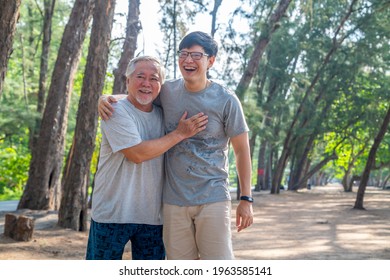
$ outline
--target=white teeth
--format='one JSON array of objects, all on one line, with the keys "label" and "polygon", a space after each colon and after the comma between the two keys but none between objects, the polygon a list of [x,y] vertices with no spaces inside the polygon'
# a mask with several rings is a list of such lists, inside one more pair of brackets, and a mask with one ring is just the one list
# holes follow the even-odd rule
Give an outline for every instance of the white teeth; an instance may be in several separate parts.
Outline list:
[{"label": "white teeth", "polygon": [[147,94],[150,94],[152,92],[150,90],[144,89],[140,89],[140,92]]}]

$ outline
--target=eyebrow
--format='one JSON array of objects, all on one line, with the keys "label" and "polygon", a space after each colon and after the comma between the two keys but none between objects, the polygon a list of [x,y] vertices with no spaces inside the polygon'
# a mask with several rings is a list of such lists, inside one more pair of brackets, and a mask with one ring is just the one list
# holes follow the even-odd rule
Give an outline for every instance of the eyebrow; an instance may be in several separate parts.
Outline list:
[{"label": "eyebrow", "polygon": [[[153,74],[150,75],[153,77],[160,78],[160,75],[157,73]],[[147,75],[143,72],[136,72],[133,74],[138,75]]]}]

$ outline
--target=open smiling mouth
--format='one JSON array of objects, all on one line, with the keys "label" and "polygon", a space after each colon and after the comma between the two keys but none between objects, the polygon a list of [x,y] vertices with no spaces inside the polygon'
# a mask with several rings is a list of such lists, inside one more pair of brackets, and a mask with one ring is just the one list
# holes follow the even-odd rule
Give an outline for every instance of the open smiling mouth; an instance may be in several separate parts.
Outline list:
[{"label": "open smiling mouth", "polygon": [[183,67],[184,70],[188,72],[193,72],[197,69],[194,67]]},{"label": "open smiling mouth", "polygon": [[153,93],[149,90],[141,89],[138,91],[142,94],[148,94],[146,95]]}]

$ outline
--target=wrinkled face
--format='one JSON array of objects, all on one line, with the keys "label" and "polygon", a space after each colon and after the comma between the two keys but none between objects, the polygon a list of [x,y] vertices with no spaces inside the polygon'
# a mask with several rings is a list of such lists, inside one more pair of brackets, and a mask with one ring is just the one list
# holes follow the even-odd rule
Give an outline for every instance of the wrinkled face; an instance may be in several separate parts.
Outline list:
[{"label": "wrinkled face", "polygon": [[156,64],[152,62],[148,61],[141,61],[135,64],[135,71],[128,77],[126,81],[128,93],[128,99],[134,106],[140,110],[148,112],[152,110],[152,104],[153,100],[157,97],[161,89],[161,78],[159,74],[158,68]]},{"label": "wrinkled face", "polygon": [[[193,83],[202,82],[207,79],[207,70],[212,67],[216,57],[211,57],[203,55],[199,60],[193,59],[190,54],[185,58],[179,58],[179,65],[181,73],[183,77],[186,82]],[[192,52],[196,52],[205,53],[204,48],[198,45],[195,45],[190,48],[184,48],[180,51]]]}]

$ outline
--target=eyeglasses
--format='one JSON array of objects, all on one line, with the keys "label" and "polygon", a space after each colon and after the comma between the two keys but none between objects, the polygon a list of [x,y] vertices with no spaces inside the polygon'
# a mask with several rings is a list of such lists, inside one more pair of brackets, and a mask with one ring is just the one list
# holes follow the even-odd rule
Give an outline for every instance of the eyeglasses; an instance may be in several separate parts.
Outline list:
[{"label": "eyeglasses", "polygon": [[183,51],[179,51],[177,52],[180,59],[185,59],[190,55],[193,60],[199,60],[204,56],[208,57],[209,55],[205,53],[199,52],[193,52]]}]

